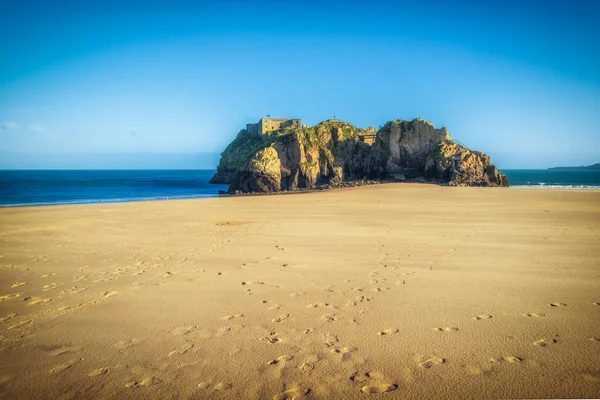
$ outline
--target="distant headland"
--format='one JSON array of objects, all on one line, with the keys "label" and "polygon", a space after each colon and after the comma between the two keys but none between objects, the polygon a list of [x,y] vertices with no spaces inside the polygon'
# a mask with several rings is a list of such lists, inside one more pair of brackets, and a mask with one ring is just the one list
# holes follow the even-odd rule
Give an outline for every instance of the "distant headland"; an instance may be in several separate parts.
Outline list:
[{"label": "distant headland", "polygon": [[578,166],[560,167],[556,167],[548,168],[548,170],[563,171],[587,171],[589,170],[600,171],[600,163],[596,163],[596,164],[585,166]]},{"label": "distant headland", "polygon": [[508,186],[508,179],[493,165],[487,154],[469,149],[453,140],[445,127],[437,129],[429,122],[419,118],[411,120],[390,120],[378,130],[372,127],[359,128],[337,119],[330,119],[311,127],[302,124],[300,118],[272,118],[268,117],[247,125],[228,146],[222,154],[216,173],[210,183],[230,184],[229,193],[266,193],[282,191],[293,191],[346,186],[351,182],[378,181],[427,181],[454,186]]}]

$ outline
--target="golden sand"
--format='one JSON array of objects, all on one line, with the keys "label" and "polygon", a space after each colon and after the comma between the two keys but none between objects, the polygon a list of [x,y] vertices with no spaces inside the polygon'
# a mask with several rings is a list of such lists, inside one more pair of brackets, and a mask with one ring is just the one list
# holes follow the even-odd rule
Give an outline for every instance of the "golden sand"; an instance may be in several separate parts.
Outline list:
[{"label": "golden sand", "polygon": [[529,398],[600,397],[600,192],[442,187],[426,185],[393,184],[298,195],[0,209],[0,398],[155,398],[316,399],[339,398]]}]

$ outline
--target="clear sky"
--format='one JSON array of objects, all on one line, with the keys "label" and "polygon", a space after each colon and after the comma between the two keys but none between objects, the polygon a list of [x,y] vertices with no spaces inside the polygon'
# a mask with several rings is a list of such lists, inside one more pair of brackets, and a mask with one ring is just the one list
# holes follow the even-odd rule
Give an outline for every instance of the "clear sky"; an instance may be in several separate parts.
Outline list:
[{"label": "clear sky", "polygon": [[454,137],[471,148],[489,153],[500,168],[539,168],[600,162],[600,1],[507,0],[503,1],[243,1],[56,1],[0,0],[0,168],[122,167],[131,154],[134,167],[171,167],[174,154],[189,153],[176,167],[212,167],[218,157],[189,157],[190,153],[220,153],[242,127],[264,116],[298,117],[311,126],[334,115],[360,127],[383,125],[388,119],[424,117],[438,127],[446,126]]}]

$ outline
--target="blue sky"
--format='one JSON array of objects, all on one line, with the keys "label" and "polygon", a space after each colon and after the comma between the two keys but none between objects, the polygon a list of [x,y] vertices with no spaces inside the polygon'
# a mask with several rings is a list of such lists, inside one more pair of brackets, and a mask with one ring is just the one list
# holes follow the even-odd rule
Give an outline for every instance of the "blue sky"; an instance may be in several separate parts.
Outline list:
[{"label": "blue sky", "polygon": [[[262,1],[167,2],[55,1],[0,0],[0,168],[112,168],[132,154],[134,167],[168,167],[177,153],[220,153],[244,125],[270,113],[274,116],[299,117],[310,126],[335,115],[360,127],[383,125],[387,120],[421,117],[450,130],[452,136],[471,148],[487,152],[500,168],[544,168],[549,166],[600,163],[600,2],[596,1],[319,1]],[[175,166],[211,167],[216,157],[189,157]]]}]

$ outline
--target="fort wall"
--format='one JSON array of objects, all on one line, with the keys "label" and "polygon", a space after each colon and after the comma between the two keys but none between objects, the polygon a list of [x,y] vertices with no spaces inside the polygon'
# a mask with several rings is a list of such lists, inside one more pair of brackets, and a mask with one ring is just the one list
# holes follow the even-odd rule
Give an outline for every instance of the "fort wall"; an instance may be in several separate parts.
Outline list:
[{"label": "fort wall", "polygon": [[298,128],[302,128],[301,119],[275,118],[261,118],[258,123],[254,124],[247,124],[246,129],[249,133],[256,134],[265,134],[269,132],[289,127]]}]

